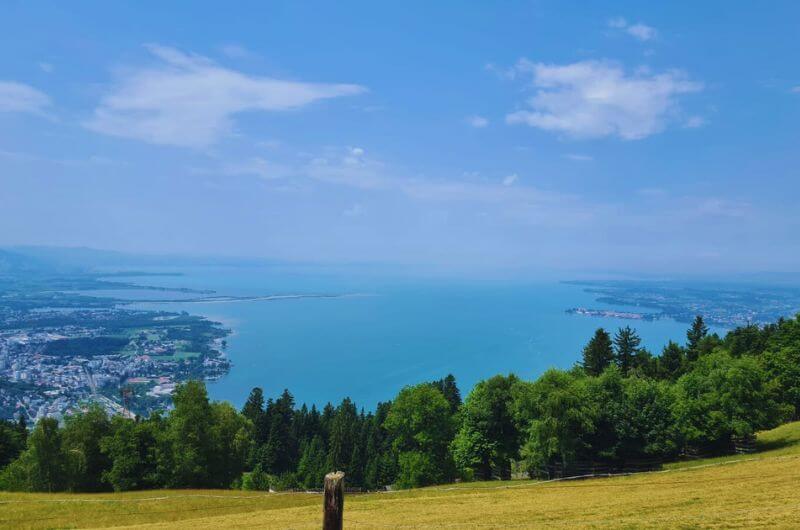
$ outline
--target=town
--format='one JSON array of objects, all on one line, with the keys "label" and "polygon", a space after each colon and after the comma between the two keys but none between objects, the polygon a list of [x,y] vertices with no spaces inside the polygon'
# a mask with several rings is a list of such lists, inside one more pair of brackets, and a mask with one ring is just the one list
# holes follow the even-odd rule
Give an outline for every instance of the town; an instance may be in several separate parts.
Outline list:
[{"label": "town", "polygon": [[[92,402],[99,403],[108,413],[125,415],[144,414],[168,406],[175,383],[190,378],[212,380],[229,372],[230,364],[224,352],[226,331],[207,319],[186,314],[109,309],[68,312],[51,310],[32,313],[6,315],[0,321],[0,418],[23,417],[32,423],[43,417],[61,417]],[[81,325],[62,324],[79,318]]]}]

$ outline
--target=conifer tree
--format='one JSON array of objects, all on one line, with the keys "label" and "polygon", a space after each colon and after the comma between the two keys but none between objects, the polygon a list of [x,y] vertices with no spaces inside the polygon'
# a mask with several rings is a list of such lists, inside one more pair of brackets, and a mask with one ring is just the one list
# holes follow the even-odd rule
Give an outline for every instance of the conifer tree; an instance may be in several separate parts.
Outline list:
[{"label": "conifer tree", "polygon": [[349,465],[353,451],[353,447],[356,442],[356,427],[358,420],[358,416],[355,405],[349,398],[345,398],[337,409],[330,425],[330,431],[328,449],[328,457],[327,466],[329,470],[341,470],[349,473]]},{"label": "conifer tree", "polygon": [[627,375],[634,365],[636,355],[639,349],[641,343],[641,339],[633,328],[628,326],[619,329],[613,340],[615,348],[615,360],[623,375]]},{"label": "conifer tree", "polygon": [[460,393],[455,378],[452,374],[448,374],[445,378],[436,381],[432,384],[444,395],[450,405],[451,414],[455,414],[461,405],[462,401]]},{"label": "conifer tree", "polygon": [[700,356],[700,342],[708,335],[708,329],[701,315],[697,315],[694,320],[690,328],[687,332],[687,360],[690,362],[694,362]]},{"label": "conifer tree", "polygon": [[595,376],[599,375],[614,361],[614,354],[610,335],[602,328],[598,328],[593,337],[583,349],[583,360],[582,365],[587,374]]},{"label": "conifer tree", "polygon": [[23,447],[26,445],[27,441],[28,432],[27,425],[24,415],[20,413],[17,420],[16,427],[17,432],[21,440]]},{"label": "conifer tree", "polygon": [[253,422],[254,426],[258,422],[259,418],[264,412],[264,401],[263,390],[258,387],[254,387],[251,391],[245,404],[242,409],[242,414]]},{"label": "conifer tree", "polygon": [[659,359],[659,375],[661,378],[674,380],[681,375],[683,368],[685,357],[685,353],[682,347],[673,341],[669,341],[667,345],[665,346]]}]

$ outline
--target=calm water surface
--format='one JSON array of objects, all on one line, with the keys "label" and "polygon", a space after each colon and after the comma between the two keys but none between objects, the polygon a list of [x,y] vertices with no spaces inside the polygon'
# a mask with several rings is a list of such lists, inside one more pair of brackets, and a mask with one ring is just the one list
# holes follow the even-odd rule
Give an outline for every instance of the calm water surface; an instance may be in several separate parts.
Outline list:
[{"label": "calm water surface", "polygon": [[183,276],[136,278],[140,284],[211,289],[224,296],[260,296],[276,294],[350,294],[340,298],[308,298],[289,300],[198,303],[136,304],[140,308],[185,311],[219,320],[235,332],[228,339],[228,354],[234,365],[227,377],[208,386],[212,397],[241,405],[252,387],[261,386],[268,395],[276,395],[288,387],[299,403],[337,402],[347,395],[370,410],[378,401],[390,399],[405,385],[439,378],[453,372],[464,394],[478,380],[500,373],[513,372],[524,378],[535,378],[549,367],[570,368],[579,358],[581,350],[598,326],[613,330],[626,324],[637,328],[646,347],[657,353],[668,339],[684,342],[687,325],[669,320],[646,322],[567,315],[564,310],[576,306],[605,307],[579,287],[552,281],[526,282],[482,282],[392,279],[342,274],[322,274],[253,267],[182,268]]}]

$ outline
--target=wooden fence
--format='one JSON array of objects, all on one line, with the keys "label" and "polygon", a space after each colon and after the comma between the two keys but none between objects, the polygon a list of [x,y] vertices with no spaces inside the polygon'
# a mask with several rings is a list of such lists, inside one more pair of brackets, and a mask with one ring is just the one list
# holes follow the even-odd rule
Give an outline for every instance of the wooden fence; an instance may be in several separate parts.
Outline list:
[{"label": "wooden fence", "polygon": [[660,470],[663,466],[663,459],[640,459],[621,462],[578,461],[570,463],[565,466],[561,463],[556,463],[540,467],[533,473],[535,478],[553,479],[554,478],[603,476]]}]

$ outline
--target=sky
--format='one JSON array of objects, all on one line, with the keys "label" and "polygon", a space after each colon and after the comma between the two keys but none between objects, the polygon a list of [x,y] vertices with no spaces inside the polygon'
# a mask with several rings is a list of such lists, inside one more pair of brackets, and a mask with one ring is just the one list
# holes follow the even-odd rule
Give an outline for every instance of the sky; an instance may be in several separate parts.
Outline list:
[{"label": "sky", "polygon": [[591,2],[569,1],[445,2],[188,2],[54,2],[5,1],[0,32],[0,245],[84,246],[133,252],[254,257],[287,261],[413,265],[448,270],[564,270],[699,273],[800,270],[800,69],[799,4],[795,2]]}]

